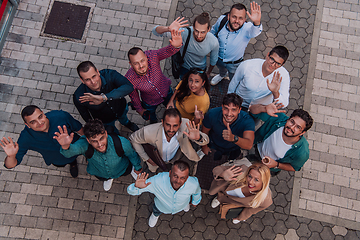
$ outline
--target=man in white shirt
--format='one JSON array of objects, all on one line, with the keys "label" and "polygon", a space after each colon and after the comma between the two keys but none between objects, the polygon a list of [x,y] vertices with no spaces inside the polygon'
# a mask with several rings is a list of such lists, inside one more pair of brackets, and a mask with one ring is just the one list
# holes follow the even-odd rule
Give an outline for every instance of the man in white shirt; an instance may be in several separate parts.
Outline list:
[{"label": "man in white shirt", "polygon": [[242,62],[236,71],[234,76],[229,85],[228,89],[228,93],[235,93],[243,98],[242,110],[247,110],[251,104],[260,104],[267,105],[271,103],[275,100],[287,107],[289,100],[290,77],[288,71],[283,67],[289,55],[288,50],[283,46],[276,46],[270,51],[264,59],[252,59]]},{"label": "man in white shirt", "polygon": [[190,166],[190,175],[194,175],[196,171],[196,164],[200,159],[196,152],[192,146],[190,140],[201,146],[205,145],[209,143],[209,139],[207,135],[199,130],[199,125],[196,126],[194,122],[190,122],[188,119],[182,118],[180,112],[175,108],[171,108],[165,110],[161,123],[157,123],[145,126],[132,134],[129,139],[131,142],[135,150],[144,161],[146,161],[150,171],[156,172],[158,166],[147,154],[142,144],[149,144],[156,147],[163,161],[172,163],[175,161],[180,159],[186,161]]}]

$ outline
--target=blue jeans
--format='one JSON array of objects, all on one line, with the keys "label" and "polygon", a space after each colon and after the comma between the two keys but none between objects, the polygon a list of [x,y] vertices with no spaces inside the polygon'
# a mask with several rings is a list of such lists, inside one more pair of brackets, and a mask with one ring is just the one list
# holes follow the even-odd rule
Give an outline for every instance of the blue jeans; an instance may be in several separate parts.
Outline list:
[{"label": "blue jeans", "polygon": [[163,213],[156,207],[155,202],[152,207],[153,209],[153,214],[157,217],[161,215]]},{"label": "blue jeans", "polygon": [[[156,122],[158,121],[156,115],[156,110],[158,105],[150,105],[142,101],[141,103],[142,107],[150,112],[150,121],[152,122]],[[173,91],[170,86],[169,89],[169,91],[166,97],[162,99],[164,99],[165,100],[161,103],[166,107],[169,101],[173,94]]]},{"label": "blue jeans", "polygon": [[220,76],[223,77],[225,77],[228,70],[229,74],[230,81],[232,79],[238,66],[240,65],[240,63],[232,64],[225,64],[222,59],[218,58],[216,65],[218,67]]}]

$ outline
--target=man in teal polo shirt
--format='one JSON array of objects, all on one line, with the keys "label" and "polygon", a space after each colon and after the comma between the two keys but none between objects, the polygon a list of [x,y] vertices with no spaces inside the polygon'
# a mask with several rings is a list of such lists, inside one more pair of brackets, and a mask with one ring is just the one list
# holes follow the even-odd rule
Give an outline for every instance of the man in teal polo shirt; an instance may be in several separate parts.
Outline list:
[{"label": "man in teal polo shirt", "polygon": [[[285,110],[278,110],[283,106],[275,102],[268,105],[264,105],[258,104],[250,106],[249,110],[254,117],[265,122],[255,133],[255,138],[254,142],[257,150],[255,155],[258,160],[263,159],[262,162],[270,168],[272,172],[272,175],[277,175],[281,170],[292,171],[299,171],[308,159],[309,157],[309,144],[303,135],[310,129],[313,123],[313,120],[309,113],[301,109],[296,109],[289,117],[284,114]],[[264,161],[264,157],[268,157],[269,161]]]},{"label": "man in teal polo shirt", "polygon": [[[84,135],[75,143],[71,144],[73,134],[68,134],[66,127],[63,128],[59,126],[59,132],[56,132],[54,138],[58,141],[62,148],[59,152],[67,158],[77,155],[82,154],[86,156],[88,160],[87,172],[92,175],[96,176],[99,180],[104,181],[104,190],[107,191],[111,189],[113,179],[130,174],[133,165],[136,174],[140,173],[142,168],[140,159],[139,157],[132,147],[130,142],[125,138],[116,135],[110,136],[105,129],[103,124],[100,120],[97,119],[93,120],[89,120],[84,126]],[[91,156],[89,156],[89,146],[93,148]],[[120,140],[119,146],[114,143],[116,140]],[[122,153],[119,157],[119,147],[121,153]]]}]

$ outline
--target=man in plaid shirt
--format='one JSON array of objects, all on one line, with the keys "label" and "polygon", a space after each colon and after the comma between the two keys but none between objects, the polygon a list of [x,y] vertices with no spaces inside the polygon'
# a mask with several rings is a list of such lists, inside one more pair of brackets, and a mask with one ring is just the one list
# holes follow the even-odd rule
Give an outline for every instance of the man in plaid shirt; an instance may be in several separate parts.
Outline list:
[{"label": "man in plaid shirt", "polygon": [[[182,44],[181,31],[172,30],[171,33],[172,38],[169,40],[170,44],[169,46],[156,50],[149,50],[144,52],[141,48],[135,47],[128,51],[128,56],[131,67],[128,71],[125,76],[134,86],[134,91],[129,95],[133,105],[138,113],[146,120],[150,120],[150,123],[157,123],[156,110],[157,106],[162,103],[166,106],[170,99],[173,93],[171,86],[171,80],[163,75],[160,65],[160,61],[169,57],[178,52]],[[139,99],[141,94],[141,100]]]}]

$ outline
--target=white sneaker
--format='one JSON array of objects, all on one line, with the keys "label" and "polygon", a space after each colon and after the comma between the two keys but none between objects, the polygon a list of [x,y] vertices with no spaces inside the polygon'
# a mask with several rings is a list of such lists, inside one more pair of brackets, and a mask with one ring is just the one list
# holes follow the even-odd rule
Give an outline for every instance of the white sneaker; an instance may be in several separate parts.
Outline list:
[{"label": "white sneaker", "polygon": [[158,220],[159,216],[156,217],[156,216],[152,213],[149,219],[148,225],[150,226],[148,227],[154,227],[156,224]]},{"label": "white sneaker", "polygon": [[108,179],[110,180],[104,181],[103,186],[103,187],[105,191],[109,191],[111,188],[113,181],[113,179]]},{"label": "white sneaker", "polygon": [[184,209],[183,208],[184,212],[188,212],[190,209],[190,204],[188,204]]},{"label": "white sneaker", "polygon": [[218,83],[224,78],[219,75],[221,74],[219,74],[217,75],[212,78],[210,83],[212,84],[210,85],[214,85],[213,86],[218,84]]},{"label": "white sneaker", "polygon": [[201,160],[205,155],[205,153],[201,150],[203,149],[199,149],[197,152],[198,157],[199,155],[199,160]]},{"label": "white sneaker", "polygon": [[240,220],[234,219],[232,220],[233,224],[237,224],[241,222]]},{"label": "white sneaker", "polygon": [[218,207],[220,204],[220,203],[217,199],[217,197],[216,197],[212,200],[211,205],[211,207],[214,208]]}]

